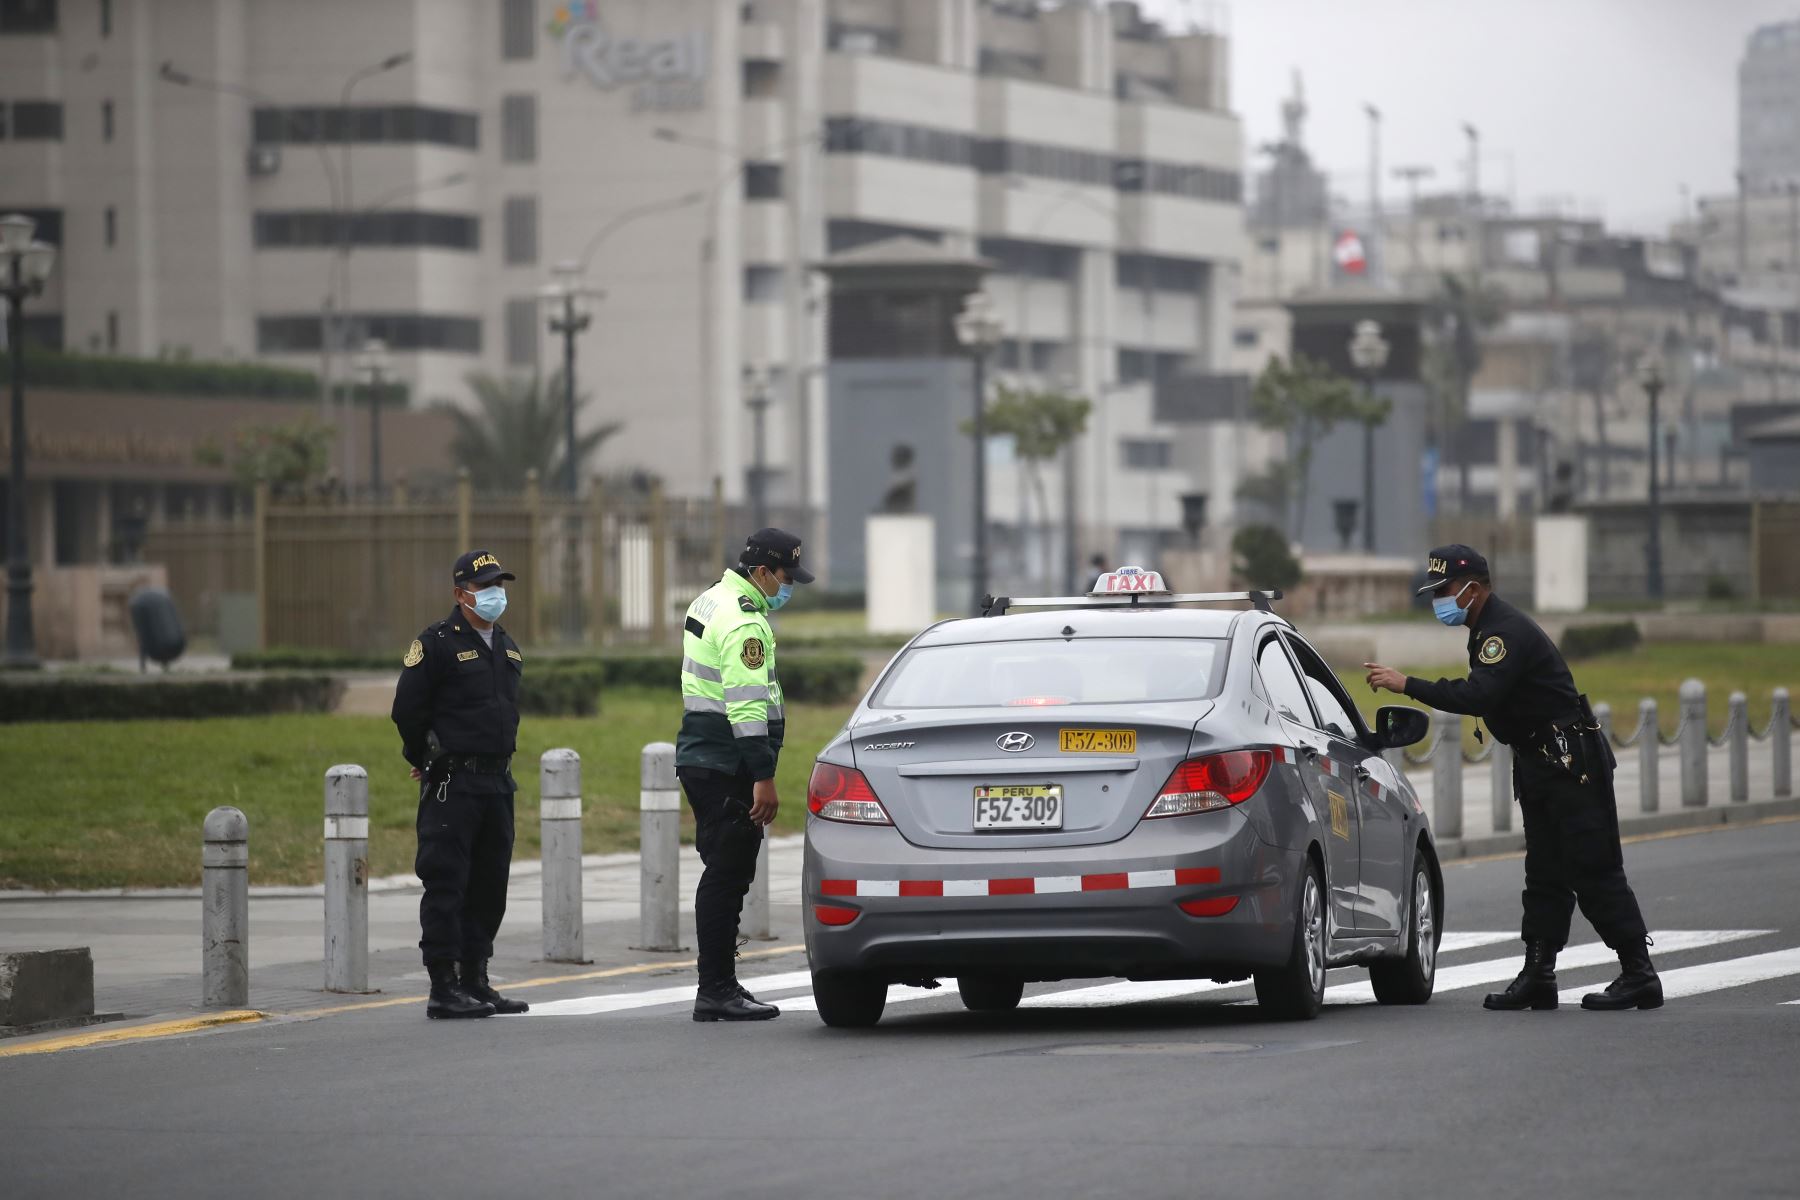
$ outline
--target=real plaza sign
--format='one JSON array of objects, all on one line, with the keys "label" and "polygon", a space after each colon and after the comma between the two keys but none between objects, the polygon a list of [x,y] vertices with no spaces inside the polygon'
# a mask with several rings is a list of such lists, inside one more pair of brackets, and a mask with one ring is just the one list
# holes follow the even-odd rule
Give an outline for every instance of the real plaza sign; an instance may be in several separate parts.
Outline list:
[{"label": "real plaza sign", "polygon": [[548,28],[552,36],[562,42],[564,78],[582,75],[602,91],[631,86],[632,111],[671,111],[704,108],[708,42],[706,31],[698,30],[666,39],[612,37],[599,23],[598,0],[569,0],[557,6]]}]

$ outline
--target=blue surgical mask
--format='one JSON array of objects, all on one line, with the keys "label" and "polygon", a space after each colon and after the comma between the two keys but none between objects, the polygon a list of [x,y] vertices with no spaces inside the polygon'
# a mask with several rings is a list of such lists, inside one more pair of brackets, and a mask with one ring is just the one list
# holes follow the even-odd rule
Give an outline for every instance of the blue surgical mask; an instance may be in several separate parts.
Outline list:
[{"label": "blue surgical mask", "polygon": [[1463,592],[1467,590],[1467,585],[1452,596],[1434,597],[1433,602],[1433,610],[1436,617],[1444,626],[1455,627],[1465,624],[1468,616],[1467,610],[1459,606],[1458,601]]},{"label": "blue surgical mask", "polygon": [[493,586],[474,593],[474,603],[468,606],[481,619],[490,623],[498,620],[507,607],[507,593],[503,587]]},{"label": "blue surgical mask", "polygon": [[776,594],[767,598],[769,608],[771,612],[782,608],[791,598],[793,587],[793,583],[781,583]]}]

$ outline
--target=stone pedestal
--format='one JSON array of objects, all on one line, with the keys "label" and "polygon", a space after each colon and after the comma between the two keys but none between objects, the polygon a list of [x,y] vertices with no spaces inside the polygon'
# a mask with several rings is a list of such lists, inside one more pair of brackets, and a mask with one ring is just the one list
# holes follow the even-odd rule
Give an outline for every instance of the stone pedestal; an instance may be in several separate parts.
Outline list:
[{"label": "stone pedestal", "polygon": [[1588,565],[1589,531],[1587,518],[1579,515],[1548,515],[1536,517],[1534,533],[1534,601],[1537,612],[1579,612],[1588,608]]},{"label": "stone pedestal", "polygon": [[935,520],[927,514],[880,514],[868,516],[865,525],[865,584],[867,629],[871,633],[916,633],[936,619],[936,569]]}]

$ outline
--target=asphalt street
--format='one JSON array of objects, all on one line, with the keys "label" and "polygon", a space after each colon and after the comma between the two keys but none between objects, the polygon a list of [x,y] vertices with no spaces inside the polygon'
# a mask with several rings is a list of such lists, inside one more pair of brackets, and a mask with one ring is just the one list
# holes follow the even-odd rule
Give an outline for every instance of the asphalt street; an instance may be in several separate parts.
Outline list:
[{"label": "asphalt street", "polygon": [[199,1034],[0,1059],[0,1191],[9,1196],[438,1196],[991,1196],[1800,1195],[1800,878],[1800,820],[1633,842],[1626,855],[1673,999],[1660,1012],[1586,1013],[1568,1001],[1613,977],[1614,964],[1580,917],[1561,973],[1566,1005],[1552,1013],[1487,1014],[1479,1000],[1516,968],[1519,858],[1451,864],[1439,993],[1420,1009],[1365,1004],[1365,971],[1334,972],[1327,1011],[1314,1023],[1263,1021],[1247,988],[1088,981],[1033,985],[1017,1014],[966,1013],[951,984],[931,993],[896,992],[874,1031],[827,1030],[809,1010],[803,955],[761,959],[743,972],[751,985],[789,1010],[776,1022],[746,1026],[692,1024],[690,971],[573,982],[532,989],[533,1015],[473,1022],[427,1022],[416,1004],[265,1022]]}]

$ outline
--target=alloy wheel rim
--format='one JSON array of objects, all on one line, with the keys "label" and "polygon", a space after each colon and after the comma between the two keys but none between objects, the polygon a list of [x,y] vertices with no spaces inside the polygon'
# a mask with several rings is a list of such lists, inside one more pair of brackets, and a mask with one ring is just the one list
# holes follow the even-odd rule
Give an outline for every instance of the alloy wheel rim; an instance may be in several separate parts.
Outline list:
[{"label": "alloy wheel rim", "polygon": [[1309,874],[1306,885],[1303,904],[1303,917],[1306,927],[1306,933],[1309,979],[1314,995],[1321,995],[1324,989],[1325,971],[1323,929],[1323,921],[1316,879]]},{"label": "alloy wheel rim", "polygon": [[1414,885],[1415,899],[1415,922],[1417,931],[1419,960],[1425,980],[1430,981],[1433,977],[1435,968],[1436,944],[1435,916],[1428,877],[1422,869],[1416,873]]}]

